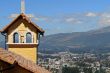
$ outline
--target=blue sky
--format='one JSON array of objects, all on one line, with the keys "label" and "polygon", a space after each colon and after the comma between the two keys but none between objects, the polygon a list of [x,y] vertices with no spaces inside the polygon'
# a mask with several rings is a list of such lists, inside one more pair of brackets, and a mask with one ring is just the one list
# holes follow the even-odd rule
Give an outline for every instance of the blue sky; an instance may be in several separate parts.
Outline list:
[{"label": "blue sky", "polygon": [[[110,0],[25,0],[26,2],[26,14],[34,14],[34,16],[36,17],[32,18],[33,23],[34,22],[45,30],[46,34],[47,35],[59,33],[64,33],[79,32],[83,32],[87,31],[101,28],[106,27],[110,25]],[[13,19],[10,18],[11,13],[12,14],[16,14],[16,13],[20,14],[20,1],[22,0],[1,0],[0,5],[0,29],[1,29],[12,21]]]}]

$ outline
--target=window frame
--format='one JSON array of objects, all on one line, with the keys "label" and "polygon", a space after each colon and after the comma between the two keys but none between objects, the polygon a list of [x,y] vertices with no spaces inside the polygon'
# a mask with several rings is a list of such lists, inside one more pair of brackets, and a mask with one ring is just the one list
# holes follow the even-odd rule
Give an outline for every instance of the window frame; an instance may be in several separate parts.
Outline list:
[{"label": "window frame", "polygon": [[[19,33],[18,32],[14,32],[13,35],[13,43],[19,43]],[[15,36],[17,33],[17,42],[16,40],[16,36]]]},{"label": "window frame", "polygon": [[[33,39],[32,41],[33,37],[33,36],[31,32],[27,32],[26,35],[26,39],[25,37],[26,41],[25,43],[33,43]],[[30,40],[31,38],[31,42],[27,42],[27,34],[30,34],[31,36]]]}]

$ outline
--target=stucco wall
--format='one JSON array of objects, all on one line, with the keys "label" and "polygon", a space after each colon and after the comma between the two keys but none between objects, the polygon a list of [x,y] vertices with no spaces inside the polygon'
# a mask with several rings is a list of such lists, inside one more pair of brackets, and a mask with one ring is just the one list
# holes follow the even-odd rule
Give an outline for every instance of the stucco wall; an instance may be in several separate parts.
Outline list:
[{"label": "stucco wall", "polygon": [[[21,36],[25,36],[23,37],[26,38],[26,34],[27,32],[31,32],[32,36],[33,43],[37,43],[37,36],[38,32],[36,28],[31,25],[24,20],[22,19],[18,20],[15,24],[14,22],[13,26],[11,26],[8,30],[7,35],[8,33],[8,42],[6,43],[13,43],[13,34],[16,32],[18,32],[20,36],[19,35],[19,40]],[[26,42],[25,38],[24,41],[25,42]]]},{"label": "stucco wall", "polygon": [[28,48],[29,47],[25,48],[9,48],[9,51],[16,53],[26,58],[27,59],[28,59],[34,62],[35,63],[36,63],[37,55],[36,51],[37,51],[36,47]]},{"label": "stucco wall", "polygon": [[[8,41],[7,42],[8,46],[8,50],[20,55],[30,60],[31,60],[36,63],[37,62],[36,58],[37,60],[37,44],[38,46],[37,42],[38,43],[37,41],[38,37],[37,39],[38,33],[38,32],[36,28],[28,23],[28,22],[22,19],[18,19],[20,20],[16,21],[16,23],[15,23],[10,27],[9,28],[7,33],[8,35]],[[27,32],[31,32],[32,36],[32,43],[30,44],[26,44],[26,34]],[[19,35],[19,41],[20,43],[19,44],[13,43],[13,35],[16,31]],[[24,43],[21,42],[20,39],[21,41],[21,36],[24,36]],[[33,45],[34,43],[34,47]],[[21,44],[23,45],[20,45]]]}]

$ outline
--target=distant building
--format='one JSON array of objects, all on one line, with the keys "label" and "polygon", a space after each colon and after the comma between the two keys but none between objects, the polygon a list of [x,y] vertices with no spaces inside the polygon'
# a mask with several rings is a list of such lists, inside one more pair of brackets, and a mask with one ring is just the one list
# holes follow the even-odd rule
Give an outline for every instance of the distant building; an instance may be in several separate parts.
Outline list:
[{"label": "distant building", "polygon": [[106,71],[106,73],[110,73],[110,68],[107,68]]}]

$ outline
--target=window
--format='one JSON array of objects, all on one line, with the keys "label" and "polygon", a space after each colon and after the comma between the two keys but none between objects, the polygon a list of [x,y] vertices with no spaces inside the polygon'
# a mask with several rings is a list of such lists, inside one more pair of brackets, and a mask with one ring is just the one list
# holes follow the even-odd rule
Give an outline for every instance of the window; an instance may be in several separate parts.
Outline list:
[{"label": "window", "polygon": [[26,35],[26,43],[32,43],[32,35],[29,31]]},{"label": "window", "polygon": [[16,33],[14,33],[13,38],[13,43],[19,43],[19,35],[16,31]]}]

